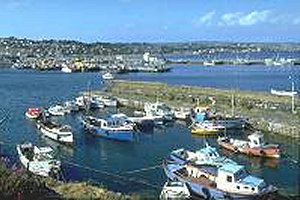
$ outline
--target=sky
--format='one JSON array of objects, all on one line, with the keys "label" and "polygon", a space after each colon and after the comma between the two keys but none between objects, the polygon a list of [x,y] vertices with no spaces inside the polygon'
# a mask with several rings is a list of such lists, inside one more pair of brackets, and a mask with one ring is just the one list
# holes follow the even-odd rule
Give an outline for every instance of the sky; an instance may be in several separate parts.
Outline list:
[{"label": "sky", "polygon": [[176,42],[199,41],[225,41],[248,42],[300,42],[300,0],[0,0],[0,37],[7,37],[12,36],[20,38],[39,39],[68,39],[89,42],[103,41],[108,42]]}]

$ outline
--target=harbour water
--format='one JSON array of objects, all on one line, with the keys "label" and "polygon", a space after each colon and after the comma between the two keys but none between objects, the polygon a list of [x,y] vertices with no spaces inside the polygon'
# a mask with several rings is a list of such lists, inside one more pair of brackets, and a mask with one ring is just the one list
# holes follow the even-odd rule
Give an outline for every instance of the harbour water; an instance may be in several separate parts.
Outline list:
[{"label": "harbour water", "polygon": [[[69,115],[64,118],[56,118],[58,120],[71,125],[74,133],[75,143],[73,147],[65,147],[47,139],[41,136],[31,121],[25,118],[24,113],[29,106],[42,106],[46,107],[76,97],[80,91],[91,89],[98,89],[103,87],[100,73],[83,73],[67,74],[59,72],[46,72],[20,71],[3,68],[0,72],[0,118],[8,113],[8,120],[0,126],[1,153],[8,155],[12,158],[16,158],[15,145],[28,140],[36,144],[53,145],[57,152],[57,156],[62,159],[63,165],[64,178],[70,180],[80,180],[96,182],[104,185],[110,189],[123,192],[138,192],[146,190],[154,190],[158,193],[166,178],[162,169],[156,166],[160,164],[163,158],[167,156],[171,150],[184,147],[192,150],[196,150],[204,146],[204,138],[192,137],[184,122],[173,123],[165,127],[155,128],[153,133],[143,133],[139,134],[136,141],[132,143],[118,142],[95,137],[85,134],[79,122],[79,115]],[[276,68],[267,74],[267,69],[255,67],[229,67],[225,71],[222,67],[210,68],[201,68],[186,66],[174,67],[174,72],[163,74],[135,74],[121,75],[120,77],[129,79],[165,81],[175,84],[188,84],[193,77],[191,84],[205,86],[225,88],[239,85],[241,89],[258,90],[266,90],[271,86],[285,88],[289,86],[287,79],[291,69]],[[284,151],[284,155],[278,161],[251,158],[221,151],[220,152],[245,165],[250,172],[265,179],[269,183],[279,187],[281,191],[292,193],[299,193],[299,173],[300,169],[298,161],[299,157],[298,151],[300,146],[290,139],[273,136],[267,139],[271,142],[280,144]],[[96,115],[105,115],[110,112],[116,112],[111,110],[103,110]],[[243,132],[232,132],[238,137],[245,137]],[[216,138],[206,138],[213,146]],[[136,170],[149,167],[149,170],[137,172],[132,170]],[[299,77],[299,68],[295,68],[295,74]],[[240,76],[238,81],[230,77]]]},{"label": "harbour water", "polygon": [[262,65],[240,66],[210,66],[188,65],[179,65],[173,64],[171,73],[162,73],[158,74],[152,73],[134,73],[126,74],[119,76],[123,79],[143,81],[156,81],[176,85],[186,85],[195,86],[212,87],[224,89],[234,89],[256,91],[270,91],[270,89],[291,90],[291,81],[290,76],[295,83],[295,90],[299,91],[300,87],[300,66],[268,66]]}]

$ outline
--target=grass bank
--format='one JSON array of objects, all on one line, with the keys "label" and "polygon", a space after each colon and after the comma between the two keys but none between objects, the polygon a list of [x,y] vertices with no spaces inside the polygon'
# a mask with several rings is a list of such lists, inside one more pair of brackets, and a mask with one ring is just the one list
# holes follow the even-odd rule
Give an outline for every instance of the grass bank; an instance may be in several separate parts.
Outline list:
[{"label": "grass bank", "polygon": [[141,195],[135,194],[129,194],[129,195],[111,191],[102,186],[100,186],[85,182],[63,182],[55,180],[51,178],[44,178],[36,176],[28,172],[22,168],[18,168],[14,166],[10,167],[7,166],[8,160],[7,158],[1,157],[0,166],[0,199],[67,199],[88,199],[111,200],[128,200],[126,199],[135,200],[142,199]]}]

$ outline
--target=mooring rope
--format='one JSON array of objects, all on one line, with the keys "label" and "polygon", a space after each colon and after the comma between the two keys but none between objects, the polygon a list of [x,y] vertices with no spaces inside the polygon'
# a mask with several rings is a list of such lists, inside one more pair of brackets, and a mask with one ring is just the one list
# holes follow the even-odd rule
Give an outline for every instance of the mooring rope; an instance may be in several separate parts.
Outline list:
[{"label": "mooring rope", "polygon": [[154,169],[161,168],[161,164],[153,166],[143,168],[130,171],[124,172],[122,173],[127,174],[132,174],[141,172],[146,171],[153,170]]},{"label": "mooring rope", "polygon": [[[90,171],[102,174],[109,176],[114,177],[121,180],[126,180],[130,182],[133,182],[142,184],[156,189],[161,188],[161,187],[155,184],[150,183],[145,180],[133,178],[128,178],[130,177],[123,176],[119,174],[108,172],[103,170],[99,170],[86,166],[80,165],[80,164],[65,160],[64,163],[66,163],[76,167],[84,169]],[[156,168],[158,167],[156,166],[155,166]]]}]

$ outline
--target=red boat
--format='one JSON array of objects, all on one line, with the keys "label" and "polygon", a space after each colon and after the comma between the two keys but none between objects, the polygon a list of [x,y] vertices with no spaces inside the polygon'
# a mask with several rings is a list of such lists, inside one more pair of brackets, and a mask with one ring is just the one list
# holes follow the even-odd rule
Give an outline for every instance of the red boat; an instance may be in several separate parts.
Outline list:
[{"label": "red boat", "polygon": [[280,156],[280,152],[279,145],[271,144],[267,144],[265,143],[263,138],[263,134],[259,133],[260,132],[256,132],[248,136],[248,141],[229,138],[230,137],[222,137],[217,140],[218,144],[222,147],[228,150],[230,150],[236,152],[243,153],[252,156],[257,156],[275,158],[279,158]]},{"label": "red boat", "polygon": [[28,117],[30,119],[36,119],[41,116],[42,112],[39,108],[28,108],[25,114],[27,118]]}]

